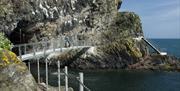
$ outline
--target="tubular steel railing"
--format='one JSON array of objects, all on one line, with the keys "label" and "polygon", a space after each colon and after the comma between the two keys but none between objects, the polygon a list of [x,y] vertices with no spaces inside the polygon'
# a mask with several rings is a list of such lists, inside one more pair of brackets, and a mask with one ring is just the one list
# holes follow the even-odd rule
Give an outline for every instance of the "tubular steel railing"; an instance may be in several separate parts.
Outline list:
[{"label": "tubular steel railing", "polygon": [[[84,83],[84,76],[82,72],[79,73],[79,77],[77,77],[73,75],[68,74],[68,68],[66,65],[63,71],[61,73],[60,68],[60,61],[58,61],[57,64],[58,68],[57,66],[58,80],[58,86],[57,91],[61,91],[61,79],[60,81],[62,74],[65,78],[65,90],[63,91],[68,91],[69,86],[68,85],[68,79],[71,78],[76,79],[73,81],[77,81],[79,84],[79,91],[84,91],[85,88],[85,91],[91,91]],[[50,91],[49,86],[48,88],[49,84],[49,76],[48,72],[49,74],[48,60],[46,60],[45,67],[46,72],[44,73],[46,74],[45,78],[46,76],[45,80],[46,78],[45,83],[45,87],[46,91]],[[40,70],[39,61],[37,61],[37,75],[38,73],[37,77],[38,75],[37,79],[38,83],[42,83],[40,81],[41,76],[40,74]]]},{"label": "tubular steel railing", "polygon": [[94,44],[93,43],[92,41],[79,40],[75,39],[73,41],[73,39],[66,41],[68,40],[66,40],[62,37],[56,39],[52,39],[48,41],[42,41],[34,43],[22,44],[14,45],[12,49],[12,51],[14,51],[22,61],[26,60],[33,59],[35,56],[35,58],[44,57],[44,56],[54,52],[57,51],[55,52],[59,51],[62,51],[62,48],[64,48],[68,49],[68,47],[87,47]]},{"label": "tubular steel railing", "polygon": [[[59,51],[62,52],[62,48],[66,48],[71,46],[71,47],[75,46],[75,47],[79,48],[79,46],[92,45],[94,44],[92,42],[84,41],[86,40],[77,41],[77,39],[75,39],[75,41],[72,40],[68,42],[70,44],[65,44],[68,43],[64,41],[63,37],[59,37],[61,38],[53,39],[52,39],[48,41],[42,41],[34,43],[23,44],[15,45],[13,46],[12,51],[15,51],[17,55],[18,53],[18,58],[22,60],[22,61],[26,60],[30,60],[30,58],[24,58],[24,55],[28,55],[32,57],[32,58],[36,60],[37,64],[37,82],[40,83],[41,83],[40,80],[41,77],[40,72],[40,58],[38,57],[41,52],[42,55],[40,56],[44,57],[49,54],[55,52]],[[79,83],[79,91],[84,91],[84,87],[87,91],[91,91],[85,84],[84,86],[83,77],[83,73],[79,73],[80,76],[78,77],[74,77],[68,74],[68,69],[66,65],[63,73],[65,77],[65,91],[68,91],[68,78],[75,78]],[[49,90],[48,84],[49,80],[48,73],[49,70],[48,65],[48,60],[47,58],[45,62],[46,78],[45,87],[47,91]],[[60,82],[61,74],[62,74],[60,70],[60,61],[58,61],[58,70],[57,68],[58,76],[58,91],[61,91],[61,80]],[[28,61],[28,68],[31,72],[31,61]]]}]

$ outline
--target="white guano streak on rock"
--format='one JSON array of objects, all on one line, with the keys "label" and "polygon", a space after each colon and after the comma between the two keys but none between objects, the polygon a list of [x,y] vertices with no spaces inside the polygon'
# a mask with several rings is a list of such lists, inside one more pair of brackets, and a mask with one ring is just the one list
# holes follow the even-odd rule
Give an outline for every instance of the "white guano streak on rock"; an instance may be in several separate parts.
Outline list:
[{"label": "white guano streak on rock", "polygon": [[96,0],[93,0],[93,3],[96,3]]},{"label": "white guano streak on rock", "polygon": [[54,18],[54,13],[53,15],[54,11],[52,10],[49,11],[50,18]]},{"label": "white guano streak on rock", "polygon": [[35,15],[35,12],[33,11],[32,10],[32,14]]},{"label": "white guano streak on rock", "polygon": [[49,17],[48,10],[44,7],[43,7],[41,2],[40,1],[39,8],[42,9],[43,13],[45,13],[46,17],[48,18]]},{"label": "white guano streak on rock", "polygon": [[61,17],[63,14],[63,10],[61,10],[60,13]]},{"label": "white guano streak on rock", "polygon": [[73,21],[74,19],[74,21],[78,21],[78,19],[74,17]]},{"label": "white guano streak on rock", "polygon": [[71,27],[72,25],[72,21],[70,20],[66,21],[70,24]]},{"label": "white guano streak on rock", "polygon": [[74,6],[77,1],[78,0],[71,0],[72,11],[73,10],[77,9],[74,7],[76,6]]},{"label": "white guano streak on rock", "polygon": [[94,47],[90,47],[87,51],[87,52],[92,54],[96,54],[95,50],[97,49]]},{"label": "white guano streak on rock", "polygon": [[135,39],[133,40],[141,41],[143,37],[144,36],[140,36],[132,39]]},{"label": "white guano streak on rock", "polygon": [[57,7],[53,7],[53,11],[54,9],[57,13],[58,11]]},{"label": "white guano streak on rock", "polygon": [[79,20],[80,25],[82,23],[84,22],[81,20]]},{"label": "white guano streak on rock", "polygon": [[64,22],[66,26],[67,22],[67,21]]},{"label": "white guano streak on rock", "polygon": [[45,0],[45,5],[49,10],[50,7]]}]

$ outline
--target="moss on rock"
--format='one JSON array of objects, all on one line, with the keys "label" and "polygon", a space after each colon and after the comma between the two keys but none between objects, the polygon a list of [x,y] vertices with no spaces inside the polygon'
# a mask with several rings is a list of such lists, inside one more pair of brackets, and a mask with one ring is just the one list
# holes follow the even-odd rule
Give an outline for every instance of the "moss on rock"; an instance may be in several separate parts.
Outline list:
[{"label": "moss on rock", "polygon": [[35,80],[31,74],[30,73],[25,63],[22,62],[18,64],[13,63],[6,66],[2,68],[0,66],[0,84],[1,82],[0,87],[0,91],[40,91],[40,90]]},{"label": "moss on rock", "polygon": [[0,49],[0,67],[4,67],[9,65],[10,64],[15,64],[13,63],[17,64],[21,62],[17,57],[15,53],[12,52],[5,49]]},{"label": "moss on rock", "polygon": [[10,50],[11,46],[12,46],[10,41],[5,37],[4,33],[1,33],[0,31],[0,49],[5,49]]},{"label": "moss on rock", "polygon": [[136,44],[137,44],[136,41],[133,40],[133,37],[137,36],[138,34],[142,34],[142,29],[139,16],[132,12],[120,12],[114,20],[107,31],[102,32],[100,39],[101,43],[104,46],[99,47],[100,51],[101,50],[105,53],[110,54],[115,53],[122,52],[122,50],[128,54],[128,55],[133,57],[138,58],[142,57],[142,54],[140,50]]},{"label": "moss on rock", "polygon": [[127,39],[125,43],[125,44],[127,48],[128,52],[131,56],[139,58],[142,57],[142,54],[138,47],[136,47],[135,42],[131,39]]}]

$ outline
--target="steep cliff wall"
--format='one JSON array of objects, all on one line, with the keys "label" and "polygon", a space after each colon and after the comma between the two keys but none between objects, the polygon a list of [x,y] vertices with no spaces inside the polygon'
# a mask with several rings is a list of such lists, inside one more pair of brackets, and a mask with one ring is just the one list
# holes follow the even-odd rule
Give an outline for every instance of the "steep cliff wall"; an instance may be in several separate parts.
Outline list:
[{"label": "steep cliff wall", "polygon": [[[85,49],[73,50],[59,54],[59,57],[55,57],[52,61],[56,61],[60,59],[65,62],[64,64],[68,65],[74,68],[80,68],[84,69],[93,68],[137,68],[136,63],[140,67],[142,62],[146,62],[148,66],[142,66],[145,68],[151,68],[155,63],[146,59],[147,56],[151,58],[148,54],[147,47],[143,41],[138,41],[133,39],[139,36],[143,36],[142,25],[139,16],[132,12],[117,12],[121,5],[121,0],[0,0],[0,31],[5,32],[11,41],[15,44],[31,42],[54,38],[64,35],[68,36],[77,35],[77,40],[92,41],[94,46],[94,47],[84,50]],[[160,59],[164,60],[170,57],[163,58],[165,57],[160,57]],[[178,67],[175,62],[175,68]],[[166,62],[168,65],[170,63]],[[164,61],[160,62],[163,63]]]},{"label": "steep cliff wall", "polygon": [[95,32],[99,31],[106,30],[108,26],[111,22],[115,16],[117,11],[117,1],[121,1],[119,0],[114,0],[116,1],[108,0],[19,0],[1,0],[0,3],[0,31],[3,31],[10,36],[11,36],[11,41],[15,43],[30,42],[30,41],[34,35],[35,34],[39,39],[39,40],[43,38],[41,37],[46,37],[50,38],[54,37],[63,33],[67,33],[72,32],[69,34],[78,34],[84,32],[90,31],[94,33]]},{"label": "steep cliff wall", "polygon": [[41,91],[38,86],[38,85],[33,77],[26,66],[25,62],[24,64],[21,60],[19,60],[15,54],[7,50],[0,49],[0,90],[3,91]]}]

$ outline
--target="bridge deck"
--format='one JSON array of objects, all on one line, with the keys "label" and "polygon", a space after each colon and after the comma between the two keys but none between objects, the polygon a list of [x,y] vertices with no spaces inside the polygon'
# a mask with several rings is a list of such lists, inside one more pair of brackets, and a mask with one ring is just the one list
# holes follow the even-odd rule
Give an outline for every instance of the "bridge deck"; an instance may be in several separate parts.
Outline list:
[{"label": "bridge deck", "polygon": [[159,54],[161,54],[161,52],[154,46],[146,39],[145,38],[141,38],[151,47]]},{"label": "bridge deck", "polygon": [[[85,41],[76,42],[76,44],[81,44],[77,46],[76,46],[63,48],[62,45],[62,44],[66,44],[62,41],[62,38],[58,38],[60,39],[54,39],[52,42],[52,40],[45,42],[41,42],[26,44],[15,45],[14,47],[18,48],[19,50],[18,49],[19,54],[18,59],[19,57],[22,61],[26,60],[30,60],[31,59],[45,57],[43,56],[48,55],[54,52],[62,52],[67,50],[79,48],[84,48],[91,47],[93,46],[84,46],[89,44],[86,43],[92,44],[91,42]],[[166,53],[160,51],[147,40],[142,36],[141,36],[137,38],[133,38],[139,41],[141,40],[145,41],[148,45],[154,49],[157,53],[161,55],[165,55]],[[27,53],[26,48],[29,46],[31,46],[33,51],[29,53]],[[42,47],[43,45],[43,50],[39,51],[35,51],[35,46],[37,49],[37,45],[38,47]],[[47,45],[51,46],[50,45],[52,46],[46,49]],[[23,48],[24,50],[23,52],[21,47],[25,47]],[[72,43],[75,43],[73,40]],[[22,56],[22,52],[24,53]]]},{"label": "bridge deck", "polygon": [[146,42],[144,43],[146,43],[158,53],[158,54],[163,55],[167,55],[167,53],[166,52],[162,52],[159,50],[154,46],[146,39],[142,36],[140,36],[136,38],[132,38],[138,41],[142,40]]},{"label": "bridge deck", "polygon": [[[48,55],[54,52],[62,52],[70,49],[83,48],[92,47],[89,45],[93,45],[94,42],[90,41],[92,40],[87,41],[83,40],[77,40],[75,36],[71,36],[72,38],[67,40],[65,37],[62,36],[55,39],[53,39],[46,41],[42,41],[33,43],[29,43],[25,44],[14,45],[12,49],[18,56],[18,58],[22,59],[23,61],[25,60],[29,60],[31,59],[45,57],[43,56]],[[71,47],[64,47],[66,46],[73,46]]]},{"label": "bridge deck", "polygon": [[46,55],[48,55],[55,52],[61,52],[73,49],[82,48],[88,48],[92,46],[72,46],[74,47],[63,48],[51,49],[44,51],[40,51],[33,53],[31,53],[19,56],[17,57],[19,58],[23,61],[32,59],[37,58],[41,58],[45,56]]}]

